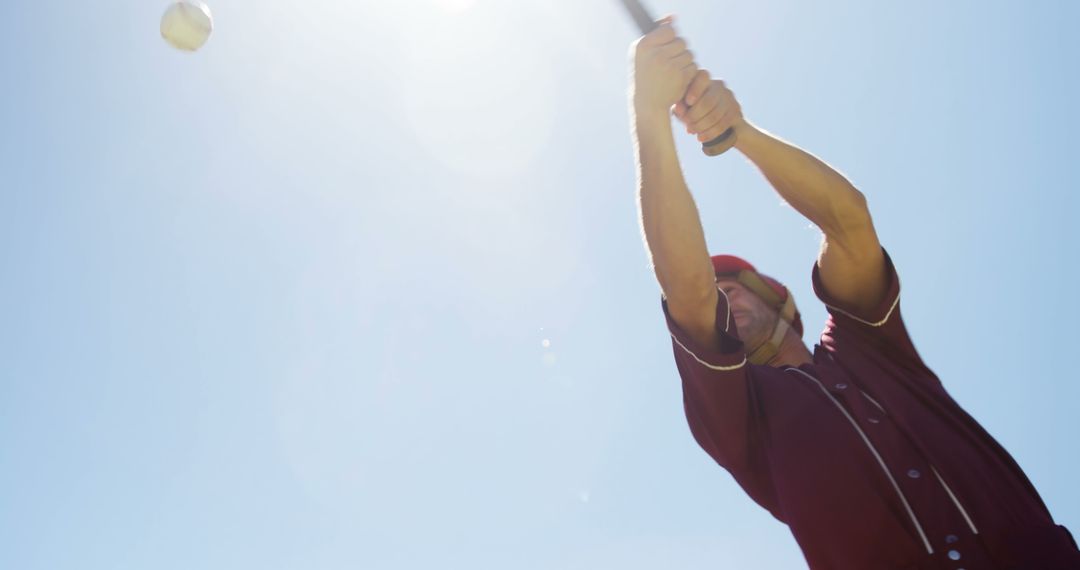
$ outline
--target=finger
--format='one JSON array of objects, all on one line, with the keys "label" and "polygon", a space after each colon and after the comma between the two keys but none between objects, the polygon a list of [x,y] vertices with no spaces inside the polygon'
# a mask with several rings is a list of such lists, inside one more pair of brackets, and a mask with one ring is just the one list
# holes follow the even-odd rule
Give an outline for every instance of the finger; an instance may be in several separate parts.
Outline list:
[{"label": "finger", "polygon": [[687,104],[683,101],[678,101],[673,107],[673,113],[680,121],[684,121],[684,116],[688,110]]},{"label": "finger", "polygon": [[693,106],[700,100],[710,85],[710,77],[708,71],[704,70],[698,70],[685,95],[684,100],[687,106]]},{"label": "finger", "polygon": [[698,103],[697,107],[700,109],[706,105],[712,105],[711,111],[695,114],[693,106],[688,113],[686,120],[695,133],[702,133],[712,128],[720,122],[721,122],[731,109],[732,105],[721,97],[716,97],[715,93],[711,93],[706,95],[704,99]]},{"label": "finger", "polygon": [[690,132],[696,134],[704,132],[712,127],[722,120],[726,112],[725,110],[718,108],[708,115],[697,121],[692,121],[688,118],[684,119],[684,121],[687,125]]},{"label": "finger", "polygon": [[708,88],[696,104],[691,105],[687,115],[687,122],[696,132],[702,130],[699,127],[710,125],[697,125],[711,114],[715,114],[717,119],[724,111],[721,104],[722,101],[719,92],[713,88]]},{"label": "finger", "polygon": [[[715,113],[705,117],[704,120],[691,124],[691,132],[698,135],[699,139],[717,130],[724,123],[725,117],[725,113]],[[703,140],[712,140],[710,138]]]},{"label": "finger", "polygon": [[716,138],[725,133],[728,129],[732,127],[734,119],[734,110],[729,108],[727,112],[713,125],[701,131],[698,135],[699,142],[707,142]]},{"label": "finger", "polygon": [[686,123],[693,133],[698,133],[703,131],[717,122],[727,110],[722,101],[707,94],[697,105],[691,107],[687,114]]},{"label": "finger", "polygon": [[[685,69],[693,65],[694,65],[693,54],[689,51],[684,51],[683,53],[671,59],[670,62],[673,67],[677,69]],[[696,66],[692,71],[696,74]]]},{"label": "finger", "polygon": [[662,24],[654,30],[642,37],[641,44],[650,47],[655,47],[664,45],[669,43],[676,39],[677,35],[670,24]]},{"label": "finger", "polygon": [[697,67],[691,59],[691,62],[681,70],[681,91],[685,93],[697,71]]},{"label": "finger", "polygon": [[687,43],[683,38],[678,37],[658,48],[658,53],[660,57],[668,58],[668,59],[676,57],[687,50]]}]

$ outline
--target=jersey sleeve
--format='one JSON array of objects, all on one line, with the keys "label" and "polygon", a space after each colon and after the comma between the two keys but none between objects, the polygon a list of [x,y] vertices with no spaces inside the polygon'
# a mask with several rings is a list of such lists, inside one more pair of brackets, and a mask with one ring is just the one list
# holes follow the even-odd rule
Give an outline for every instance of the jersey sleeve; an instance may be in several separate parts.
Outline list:
[{"label": "jersey sleeve", "polygon": [[878,305],[869,311],[861,311],[835,299],[824,289],[819,270],[815,262],[812,275],[812,281],[815,294],[826,306],[829,316],[822,337],[822,345],[831,350],[868,352],[875,352],[897,362],[929,372],[918,353],[908,333],[901,314],[900,303],[900,284],[898,274],[888,253],[883,251],[887,274],[887,286],[886,293]]},{"label": "jersey sleeve", "polygon": [[690,429],[699,445],[717,462],[741,480],[748,474],[752,417],[750,412],[752,397],[750,367],[724,292],[720,289],[716,311],[716,327],[719,338],[718,346],[701,346],[682,330],[669,314],[666,302],[662,303],[672,341],[674,356],[682,382],[685,410]]}]

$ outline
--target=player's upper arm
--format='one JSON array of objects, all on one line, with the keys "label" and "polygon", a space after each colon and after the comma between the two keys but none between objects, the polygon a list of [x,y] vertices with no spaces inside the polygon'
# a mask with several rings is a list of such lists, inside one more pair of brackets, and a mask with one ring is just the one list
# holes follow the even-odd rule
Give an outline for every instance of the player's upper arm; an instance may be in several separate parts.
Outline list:
[{"label": "player's upper arm", "polygon": [[857,198],[835,217],[839,221],[834,228],[821,228],[825,234],[818,262],[822,285],[831,297],[859,311],[871,311],[880,303],[888,285],[885,260],[865,199],[860,192],[855,194]]},{"label": "player's upper arm", "polygon": [[716,327],[717,315],[718,292],[715,286],[705,290],[689,294],[685,293],[670,296],[666,298],[668,312],[675,324],[700,346],[714,348],[719,345],[719,337]]},{"label": "player's upper arm", "polygon": [[[739,338],[727,299],[723,292],[713,287],[714,300],[711,307],[713,314],[709,318],[696,313],[676,315],[680,310],[685,310],[685,306],[671,303],[671,298],[664,298],[661,303],[672,340],[677,362],[684,381],[694,385],[701,383],[712,385],[717,382],[721,385],[727,385],[737,381],[745,371],[746,358],[744,345]],[[739,396],[727,395],[738,400]]]}]

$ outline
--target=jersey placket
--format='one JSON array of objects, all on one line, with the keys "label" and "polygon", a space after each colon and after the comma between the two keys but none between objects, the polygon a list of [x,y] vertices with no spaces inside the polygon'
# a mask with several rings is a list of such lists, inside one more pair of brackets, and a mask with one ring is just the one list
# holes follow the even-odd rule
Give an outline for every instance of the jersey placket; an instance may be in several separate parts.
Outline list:
[{"label": "jersey placket", "polygon": [[817,384],[862,437],[897,492],[899,502],[908,513],[912,524],[927,553],[940,561],[942,569],[961,570],[984,567],[986,558],[980,542],[976,538],[977,528],[938,472],[916,449],[893,421],[887,411],[876,399],[842,378],[828,384],[799,369],[789,368]]}]

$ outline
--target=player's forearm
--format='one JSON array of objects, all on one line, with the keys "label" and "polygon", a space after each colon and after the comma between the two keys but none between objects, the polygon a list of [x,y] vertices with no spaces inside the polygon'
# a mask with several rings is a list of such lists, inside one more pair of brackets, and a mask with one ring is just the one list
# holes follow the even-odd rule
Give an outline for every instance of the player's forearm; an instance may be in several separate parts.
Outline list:
[{"label": "player's forearm", "polygon": [[841,236],[853,227],[861,227],[870,222],[864,196],[841,174],[824,162],[803,150],[747,123],[739,131],[736,147],[758,167],[782,198],[821,229],[827,235]]},{"label": "player's forearm", "polygon": [[686,300],[691,303],[712,292],[714,281],[703,231],[696,206],[683,177],[675,147],[670,118],[665,113],[651,116],[636,116],[634,135],[638,166],[638,203],[642,232],[660,285],[668,299]]}]

